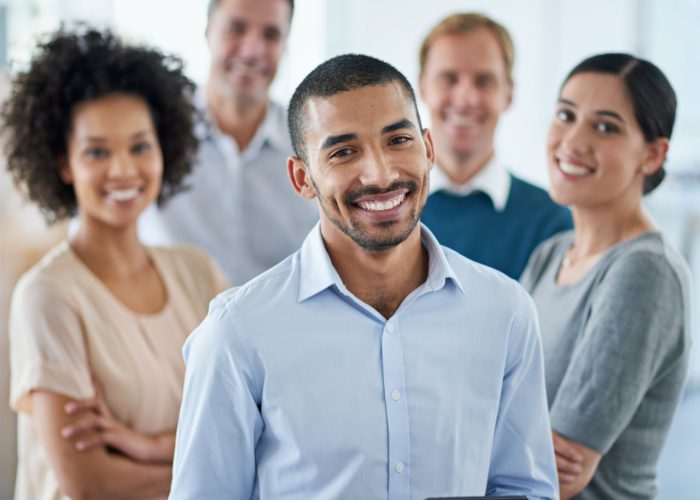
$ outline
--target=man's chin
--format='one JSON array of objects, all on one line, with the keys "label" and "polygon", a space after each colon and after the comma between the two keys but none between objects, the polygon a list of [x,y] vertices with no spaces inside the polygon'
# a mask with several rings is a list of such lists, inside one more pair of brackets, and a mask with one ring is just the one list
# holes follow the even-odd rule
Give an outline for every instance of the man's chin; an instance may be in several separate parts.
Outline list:
[{"label": "man's chin", "polygon": [[399,228],[399,221],[385,221],[376,223],[374,227],[382,230],[379,235],[377,231],[363,231],[356,228],[346,233],[357,244],[365,250],[374,251],[385,251],[397,247],[407,240],[417,225],[418,221],[416,220],[407,227]]},{"label": "man's chin", "polygon": [[265,102],[267,99],[267,94],[268,86],[263,82],[241,82],[237,80],[227,79],[226,84],[227,92],[237,100],[243,102],[256,103]]}]

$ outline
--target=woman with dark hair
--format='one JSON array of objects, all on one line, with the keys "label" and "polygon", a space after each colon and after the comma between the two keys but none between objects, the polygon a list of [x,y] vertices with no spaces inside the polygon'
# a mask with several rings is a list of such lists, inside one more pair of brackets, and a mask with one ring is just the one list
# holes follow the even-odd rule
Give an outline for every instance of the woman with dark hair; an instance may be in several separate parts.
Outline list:
[{"label": "woman with dark hair", "polygon": [[126,45],[109,33],[80,28],[74,31],[60,30],[40,46],[27,71],[18,75],[2,112],[8,168],[17,183],[51,222],[78,214],[78,230],[23,276],[14,291],[10,320],[11,405],[18,414],[19,459],[16,492],[17,499],[96,498],[155,498],[168,494],[176,426],[184,375],[181,348],[185,338],[206,314],[208,301],[226,285],[217,267],[206,255],[192,248],[147,248],[138,241],[137,217],[154,201],[163,202],[179,190],[196,151],[197,141],[192,132],[193,109],[188,98],[194,85],[183,75],[181,62],[152,49]]},{"label": "woman with dark hair", "polygon": [[671,248],[643,209],[642,197],[661,183],[675,116],[676,100],[674,91],[662,72],[650,62],[625,54],[603,54],[586,59],[569,73],[561,89],[547,144],[552,198],[559,203],[571,206],[575,229],[546,240],[533,254],[521,280],[533,297],[540,315],[547,389],[559,476],[561,496],[591,499],[653,498],[656,493],[656,465],[686,378],[690,343],[689,272],[681,257]]}]

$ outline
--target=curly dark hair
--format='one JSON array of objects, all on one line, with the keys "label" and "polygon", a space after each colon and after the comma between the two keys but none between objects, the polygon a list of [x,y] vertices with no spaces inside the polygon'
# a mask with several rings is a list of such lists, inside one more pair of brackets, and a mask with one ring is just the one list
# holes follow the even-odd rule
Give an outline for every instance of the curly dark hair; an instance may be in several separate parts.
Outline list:
[{"label": "curly dark hair", "polygon": [[76,105],[114,93],[124,93],[142,98],[150,108],[163,156],[163,180],[157,204],[162,205],[169,197],[183,189],[182,182],[191,169],[199,143],[193,131],[195,112],[191,99],[195,84],[183,74],[183,65],[180,59],[151,48],[126,44],[109,31],[99,31],[82,24],[71,29],[61,28],[42,42],[27,71],[19,73],[14,80],[10,97],[2,108],[0,131],[5,137],[5,151],[8,169],[17,185],[41,210],[49,224],[76,214],[77,202],[73,187],[64,183],[59,176],[60,161],[67,156],[68,139],[72,126],[72,115]]}]

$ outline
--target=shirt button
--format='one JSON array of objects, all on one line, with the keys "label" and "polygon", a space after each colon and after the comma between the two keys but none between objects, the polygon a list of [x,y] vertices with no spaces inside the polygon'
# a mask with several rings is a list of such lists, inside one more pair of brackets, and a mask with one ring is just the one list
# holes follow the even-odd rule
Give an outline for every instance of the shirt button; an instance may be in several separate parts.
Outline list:
[{"label": "shirt button", "polygon": [[396,390],[393,390],[391,393],[391,399],[395,401],[397,401],[399,400],[401,396],[400,391]]},{"label": "shirt button", "polygon": [[405,466],[402,462],[398,462],[395,466],[395,470],[397,473],[401,473],[405,470]]},{"label": "shirt button", "polygon": [[394,331],[394,327],[392,323],[387,323],[386,327],[386,331],[389,333],[392,333]]}]

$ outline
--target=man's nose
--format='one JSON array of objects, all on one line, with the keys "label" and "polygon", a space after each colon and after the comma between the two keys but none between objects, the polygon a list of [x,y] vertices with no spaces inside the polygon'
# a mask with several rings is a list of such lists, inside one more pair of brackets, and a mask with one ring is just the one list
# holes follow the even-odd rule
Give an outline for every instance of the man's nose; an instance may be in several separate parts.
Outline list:
[{"label": "man's nose", "polygon": [[399,178],[399,173],[392,162],[381,148],[378,147],[369,149],[363,165],[363,171],[360,179],[364,186],[373,185],[382,188],[389,186]]},{"label": "man's nose", "polygon": [[255,30],[249,30],[241,37],[239,48],[239,56],[247,58],[254,58],[259,57],[264,54],[266,43],[263,35]]},{"label": "man's nose", "polygon": [[480,95],[476,86],[469,78],[461,78],[453,90],[453,103],[457,106],[465,108],[473,107],[479,104]]}]

